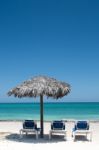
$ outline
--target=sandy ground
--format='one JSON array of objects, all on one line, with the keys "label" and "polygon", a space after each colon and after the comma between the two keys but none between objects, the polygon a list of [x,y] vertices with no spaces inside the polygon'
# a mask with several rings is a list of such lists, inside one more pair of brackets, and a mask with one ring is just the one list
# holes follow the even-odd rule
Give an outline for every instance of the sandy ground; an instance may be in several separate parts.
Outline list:
[{"label": "sandy ground", "polygon": [[[43,139],[39,138],[40,139],[36,140],[35,135],[30,134],[26,136],[25,134],[22,139],[20,139],[19,132],[19,131],[22,127],[22,122],[14,121],[0,121],[0,150],[20,150],[18,149],[27,150],[47,150],[60,150],[60,149],[64,150],[68,149],[69,150],[88,150],[86,149],[95,150],[99,150],[99,122],[91,122],[90,125],[90,131],[91,129],[93,134],[92,137],[92,142],[88,141],[85,137],[82,136],[77,138],[76,141],[73,141],[73,139],[71,135],[74,124],[73,122],[66,122],[67,136],[67,141],[64,140],[63,136],[58,136],[54,135],[50,141],[49,138],[50,122],[45,122],[44,125],[44,133],[45,135]],[[39,122],[37,122],[38,126],[39,128]]]}]

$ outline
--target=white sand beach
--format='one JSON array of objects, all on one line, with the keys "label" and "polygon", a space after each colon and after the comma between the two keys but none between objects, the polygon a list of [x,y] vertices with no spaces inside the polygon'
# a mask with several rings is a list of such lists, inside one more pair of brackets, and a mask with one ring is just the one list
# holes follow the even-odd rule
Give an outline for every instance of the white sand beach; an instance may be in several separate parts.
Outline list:
[{"label": "white sand beach", "polygon": [[[16,150],[21,149],[28,150],[26,149],[33,150],[42,150],[40,149],[47,150],[56,150],[56,149],[60,150],[60,149],[64,150],[68,149],[69,150],[82,150],[86,149],[95,150],[99,150],[99,122],[91,122],[90,125],[90,129],[91,129],[93,134],[92,137],[92,142],[89,141],[83,138],[76,138],[78,139],[74,142],[72,137],[71,136],[71,132],[74,125],[74,123],[72,122],[66,122],[67,136],[67,141],[64,140],[62,136],[53,136],[51,140],[49,140],[48,136],[50,128],[50,122],[45,122],[44,125],[44,131],[45,135],[43,139],[39,138],[40,139],[36,140],[35,135],[28,135],[27,137],[25,134],[21,140],[19,136],[19,131],[22,127],[22,122],[20,121],[0,121],[0,150]],[[38,126],[39,128],[39,122],[37,122]]]}]

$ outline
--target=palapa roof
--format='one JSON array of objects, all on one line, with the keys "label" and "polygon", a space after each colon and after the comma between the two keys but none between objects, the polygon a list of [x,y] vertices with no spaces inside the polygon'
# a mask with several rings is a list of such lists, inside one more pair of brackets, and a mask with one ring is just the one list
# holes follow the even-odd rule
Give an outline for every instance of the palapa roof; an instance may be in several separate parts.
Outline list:
[{"label": "palapa roof", "polygon": [[56,79],[47,77],[45,76],[38,76],[36,77],[35,77],[22,83],[22,84],[10,90],[8,93],[9,96],[14,95],[16,97],[20,97],[18,98],[25,97],[38,97],[36,96],[44,95],[48,97],[52,97],[57,99],[62,97],[66,95],[70,92],[70,85],[64,82],[58,81]]}]

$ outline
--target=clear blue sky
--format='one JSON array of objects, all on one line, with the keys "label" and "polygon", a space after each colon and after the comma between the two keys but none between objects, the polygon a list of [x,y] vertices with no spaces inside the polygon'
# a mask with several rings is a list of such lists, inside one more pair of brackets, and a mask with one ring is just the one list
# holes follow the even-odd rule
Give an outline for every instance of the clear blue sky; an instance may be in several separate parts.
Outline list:
[{"label": "clear blue sky", "polygon": [[11,88],[32,77],[38,75],[45,75],[56,78],[56,79],[68,82],[71,86],[71,92],[68,96],[64,97],[62,101],[99,101],[99,0],[62,0],[11,0],[2,0],[0,3],[0,102],[14,102],[19,100],[12,97],[9,98],[6,94]]}]

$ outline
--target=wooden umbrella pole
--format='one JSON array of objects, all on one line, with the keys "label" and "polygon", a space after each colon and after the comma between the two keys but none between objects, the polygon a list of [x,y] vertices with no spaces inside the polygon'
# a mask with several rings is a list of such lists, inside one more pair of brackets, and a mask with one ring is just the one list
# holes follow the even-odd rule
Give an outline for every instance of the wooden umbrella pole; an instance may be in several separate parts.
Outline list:
[{"label": "wooden umbrella pole", "polygon": [[40,120],[41,132],[41,138],[43,138],[43,95],[40,95]]}]

